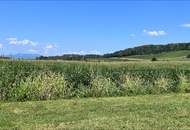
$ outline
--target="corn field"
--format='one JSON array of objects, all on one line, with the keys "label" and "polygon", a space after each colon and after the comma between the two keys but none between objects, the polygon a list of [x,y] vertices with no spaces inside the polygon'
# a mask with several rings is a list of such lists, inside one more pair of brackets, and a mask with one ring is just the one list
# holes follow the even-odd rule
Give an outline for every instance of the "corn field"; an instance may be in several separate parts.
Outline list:
[{"label": "corn field", "polygon": [[125,96],[138,95],[151,94],[174,93],[180,93],[190,92],[190,62],[185,61],[167,62],[145,62],[141,61],[137,62],[83,62],[51,61],[35,61],[13,60],[0,60],[0,100],[9,101],[41,100],[52,99],[57,99],[79,97],[95,97],[118,96]]}]

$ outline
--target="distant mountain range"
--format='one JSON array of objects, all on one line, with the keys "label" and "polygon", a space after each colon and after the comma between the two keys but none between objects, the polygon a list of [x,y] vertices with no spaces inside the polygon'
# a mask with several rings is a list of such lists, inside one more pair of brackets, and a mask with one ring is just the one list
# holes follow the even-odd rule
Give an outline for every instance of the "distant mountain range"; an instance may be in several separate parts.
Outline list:
[{"label": "distant mountain range", "polygon": [[17,59],[35,59],[41,55],[37,54],[27,54],[17,53],[19,54],[8,55],[8,57],[9,57]]}]

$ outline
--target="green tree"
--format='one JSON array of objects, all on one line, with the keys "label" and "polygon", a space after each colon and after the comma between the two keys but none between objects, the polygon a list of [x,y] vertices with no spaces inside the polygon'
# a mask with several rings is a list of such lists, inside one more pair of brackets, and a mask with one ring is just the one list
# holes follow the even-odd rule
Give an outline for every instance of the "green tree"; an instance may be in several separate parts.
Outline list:
[{"label": "green tree", "polygon": [[154,57],[150,60],[153,61],[157,61],[157,59],[158,58]]}]

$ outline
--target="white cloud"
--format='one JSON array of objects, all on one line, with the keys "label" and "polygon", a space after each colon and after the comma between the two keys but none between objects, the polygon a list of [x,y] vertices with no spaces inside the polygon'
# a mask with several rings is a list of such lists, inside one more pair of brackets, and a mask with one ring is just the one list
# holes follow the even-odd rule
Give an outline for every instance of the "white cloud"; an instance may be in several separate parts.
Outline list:
[{"label": "white cloud", "polygon": [[46,49],[50,49],[54,48],[54,45],[50,44],[45,47]]},{"label": "white cloud", "polygon": [[86,53],[83,51],[67,51],[69,52],[65,52],[65,54],[73,54],[80,55],[84,55]]},{"label": "white cloud", "polygon": [[29,49],[28,52],[35,53],[37,53],[39,51],[34,49]]},{"label": "white cloud", "polygon": [[7,39],[9,42],[9,44],[16,45],[24,45],[22,46],[27,45],[36,46],[37,44],[37,43],[27,39],[19,40],[16,38],[9,38]]},{"label": "white cloud", "polygon": [[49,50],[56,48],[56,46],[52,44],[49,44],[45,46],[44,50],[44,54],[47,55]]},{"label": "white cloud", "polygon": [[0,43],[0,49],[2,49],[3,48],[3,44]]},{"label": "white cloud", "polygon": [[88,54],[94,54],[101,55],[102,53],[101,52],[96,50],[91,50],[93,51],[89,51]]},{"label": "white cloud", "polygon": [[69,51],[64,53],[67,54],[74,54],[81,55],[92,54],[101,55],[102,53],[96,50],[91,50],[93,51]]},{"label": "white cloud", "polygon": [[183,27],[190,28],[190,23],[186,23],[188,24],[182,24],[181,26]]},{"label": "white cloud", "polygon": [[154,30],[153,31],[143,30],[144,33],[150,36],[156,37],[161,36],[163,36],[167,34],[165,31],[159,30],[158,31]]}]

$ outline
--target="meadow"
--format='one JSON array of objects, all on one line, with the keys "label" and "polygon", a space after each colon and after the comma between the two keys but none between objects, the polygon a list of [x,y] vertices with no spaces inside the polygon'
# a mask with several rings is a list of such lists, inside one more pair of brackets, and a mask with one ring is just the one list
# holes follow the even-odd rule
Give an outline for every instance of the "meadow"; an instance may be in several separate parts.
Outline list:
[{"label": "meadow", "polygon": [[143,60],[149,59],[149,60],[153,58],[151,57],[155,57],[160,60],[164,60],[177,61],[185,61],[183,60],[189,61],[189,57],[188,59],[187,57],[189,53],[189,50],[181,50],[179,51],[163,52],[162,53],[154,54],[140,55],[136,55],[128,56],[128,58],[141,59],[145,59]]},{"label": "meadow", "polygon": [[163,94],[161,95],[148,95],[142,96],[120,97],[93,98],[55,100],[43,101],[12,102],[0,102],[0,129],[3,130],[57,130],[124,130],[128,129],[143,130],[173,130],[178,129],[185,130],[190,129],[190,118],[189,120],[190,112],[190,94]]},{"label": "meadow", "polygon": [[90,97],[106,97],[127,96],[142,95],[153,94],[176,93],[186,93],[190,91],[190,62],[186,61],[159,61],[155,62],[147,61],[142,61],[134,62],[136,61],[122,62],[117,61],[111,62],[106,62],[64,61],[42,61],[34,60],[36,61],[18,60],[0,60],[0,101],[19,101],[57,99],[79,98]]}]

